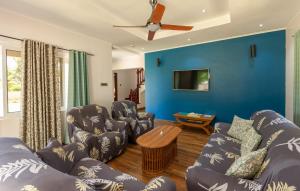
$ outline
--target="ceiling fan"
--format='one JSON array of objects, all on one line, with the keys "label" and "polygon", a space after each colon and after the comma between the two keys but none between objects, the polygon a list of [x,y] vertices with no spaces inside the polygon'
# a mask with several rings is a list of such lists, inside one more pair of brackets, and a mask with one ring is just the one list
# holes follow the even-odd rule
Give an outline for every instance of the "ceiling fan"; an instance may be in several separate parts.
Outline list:
[{"label": "ceiling fan", "polygon": [[152,7],[152,13],[150,17],[147,21],[146,25],[134,26],[122,26],[114,25],[114,27],[127,28],[146,28],[149,30],[148,35],[148,40],[150,41],[154,39],[155,33],[159,30],[173,30],[184,31],[188,31],[192,30],[193,26],[183,26],[179,25],[163,24],[161,22],[163,15],[165,11],[165,6],[157,2],[159,1],[156,0],[150,0],[150,4]]}]

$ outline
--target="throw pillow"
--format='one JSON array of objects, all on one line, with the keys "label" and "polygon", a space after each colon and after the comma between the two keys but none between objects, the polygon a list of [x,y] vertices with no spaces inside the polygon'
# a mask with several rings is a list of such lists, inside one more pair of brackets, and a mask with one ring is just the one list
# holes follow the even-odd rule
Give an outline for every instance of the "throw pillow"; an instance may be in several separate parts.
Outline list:
[{"label": "throw pillow", "polygon": [[262,165],[264,159],[267,152],[267,150],[266,148],[262,148],[262,149],[252,152],[244,156],[242,156],[236,160],[234,162],[227,171],[225,175],[248,179],[253,178],[260,169]]},{"label": "throw pillow", "polygon": [[242,140],[246,132],[251,128],[252,128],[253,120],[246,120],[241,118],[235,115],[231,126],[228,132],[227,133],[234,138],[239,139],[237,140]]},{"label": "throw pillow", "polygon": [[254,128],[252,126],[245,134],[245,135],[242,140],[241,147],[241,156],[243,156],[255,150],[256,150],[262,139],[262,136],[258,134]]},{"label": "throw pillow", "polygon": [[50,139],[49,143],[48,143],[47,147],[37,152],[37,154],[45,163],[58,170],[65,173],[69,172],[77,162],[83,158],[89,157],[86,151],[86,147],[81,143],[74,143],[67,145],[63,146],[55,139]]}]

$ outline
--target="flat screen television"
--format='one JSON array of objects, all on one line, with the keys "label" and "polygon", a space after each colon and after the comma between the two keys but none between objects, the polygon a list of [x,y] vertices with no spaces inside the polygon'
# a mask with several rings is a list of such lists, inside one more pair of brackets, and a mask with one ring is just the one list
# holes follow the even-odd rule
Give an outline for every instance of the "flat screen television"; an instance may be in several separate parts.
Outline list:
[{"label": "flat screen television", "polygon": [[209,80],[210,76],[209,73],[209,69],[200,69],[198,70],[190,70],[178,71],[174,71],[173,78],[174,80],[173,85],[173,89],[176,90],[185,90],[204,91],[208,91],[209,89]]}]

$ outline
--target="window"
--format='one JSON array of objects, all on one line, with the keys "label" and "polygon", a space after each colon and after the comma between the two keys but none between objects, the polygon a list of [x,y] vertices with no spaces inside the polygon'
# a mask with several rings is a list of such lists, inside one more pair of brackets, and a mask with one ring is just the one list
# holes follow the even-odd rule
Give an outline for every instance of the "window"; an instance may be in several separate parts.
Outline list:
[{"label": "window", "polygon": [[66,54],[63,55],[59,54],[58,62],[59,66],[59,75],[60,83],[61,101],[61,109],[64,110],[67,108],[67,96],[68,88],[67,90],[68,74],[68,55]]},{"label": "window", "polygon": [[4,116],[4,107],[1,106],[4,106],[3,93],[4,93],[3,89],[4,91],[3,82],[4,84],[3,79],[3,74],[2,76],[3,72],[2,61],[3,61],[2,54],[2,48],[0,45],[0,117]]},{"label": "window", "polygon": [[[20,115],[18,114],[21,110],[21,92],[22,88],[21,87],[21,77],[22,73],[21,68],[22,60],[21,55],[20,46],[12,46],[0,45],[0,117],[14,116],[16,117]],[[64,100],[67,100],[67,91],[66,86],[67,88],[68,72],[68,52],[58,52],[59,76],[60,80],[61,102],[62,110],[66,109],[67,102]]]},{"label": "window", "polygon": [[20,51],[10,50],[6,50],[6,75],[7,81],[6,79],[7,95],[7,112],[10,113],[17,112],[21,111],[21,61],[22,63],[21,57],[21,53]]}]

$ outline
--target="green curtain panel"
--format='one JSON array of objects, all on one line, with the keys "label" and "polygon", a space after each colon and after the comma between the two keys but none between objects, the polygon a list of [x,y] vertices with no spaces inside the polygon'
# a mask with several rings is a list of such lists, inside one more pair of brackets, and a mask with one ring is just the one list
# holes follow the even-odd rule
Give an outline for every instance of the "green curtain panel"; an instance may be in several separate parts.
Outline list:
[{"label": "green curtain panel", "polygon": [[69,60],[69,66],[68,95],[68,108],[86,105],[90,104],[89,103],[88,80],[87,67],[87,56],[85,52],[75,51],[71,50],[73,51],[70,51]]},{"label": "green curtain panel", "polygon": [[300,125],[300,31],[298,31],[295,36],[295,54],[295,66],[294,70],[295,72],[294,77],[295,75],[294,84],[294,121],[299,127]]},{"label": "green curtain panel", "polygon": [[[87,54],[84,52],[72,50],[69,54],[69,64],[68,85],[68,102],[67,108],[69,109],[73,107],[88,105],[89,103],[88,79],[87,66]],[[70,143],[70,139],[69,138],[67,128],[65,128],[65,143]],[[67,127],[66,125],[65,123],[65,127]]]}]

